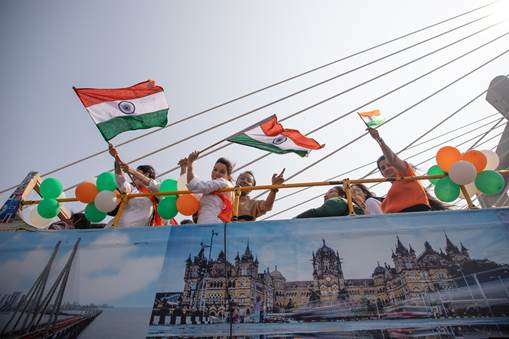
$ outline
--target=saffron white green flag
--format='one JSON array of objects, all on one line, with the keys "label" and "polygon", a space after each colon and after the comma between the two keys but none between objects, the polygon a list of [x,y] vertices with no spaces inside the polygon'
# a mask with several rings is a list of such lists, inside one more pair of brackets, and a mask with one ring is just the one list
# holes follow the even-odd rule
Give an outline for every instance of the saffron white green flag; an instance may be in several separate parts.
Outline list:
[{"label": "saffron white green flag", "polygon": [[290,129],[286,129],[277,121],[277,117],[274,115],[269,118],[234,135],[226,140],[231,142],[253,147],[271,152],[280,154],[292,152],[304,157],[312,150],[323,148],[326,145],[321,145],[316,141],[301,134],[298,130]]},{"label": "saffron white green flag", "polygon": [[107,89],[81,88],[74,88],[76,93],[100,131],[106,141],[125,131],[155,127],[165,127],[167,124],[167,113],[169,108],[162,87],[156,85],[153,80],[148,80],[127,88]]},{"label": "saffron white green flag", "polygon": [[383,124],[385,120],[380,111],[380,110],[376,109],[376,110],[364,112],[358,112],[358,114],[364,122],[365,123],[367,127],[374,128]]}]

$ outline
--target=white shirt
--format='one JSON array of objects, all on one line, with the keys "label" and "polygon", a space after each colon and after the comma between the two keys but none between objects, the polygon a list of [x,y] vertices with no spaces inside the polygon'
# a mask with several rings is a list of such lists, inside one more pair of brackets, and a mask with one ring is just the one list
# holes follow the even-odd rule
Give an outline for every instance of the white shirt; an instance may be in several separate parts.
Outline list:
[{"label": "white shirt", "polygon": [[227,180],[223,178],[207,181],[202,181],[195,177],[193,180],[186,185],[191,192],[203,194],[200,201],[200,208],[198,214],[198,224],[224,223],[218,216],[222,210],[224,204],[221,198],[211,193],[224,188],[233,187],[233,185]]},{"label": "white shirt", "polygon": [[368,198],[365,202],[366,206],[367,214],[372,215],[383,214],[383,211],[381,207],[381,203],[379,200],[372,198]]},{"label": "white shirt", "polygon": [[[149,226],[153,212],[153,205],[151,200],[147,197],[141,197],[129,199],[123,209],[117,227],[134,227]],[[117,175],[116,178],[118,188],[121,193],[141,193],[135,186],[130,184],[123,175]],[[159,192],[159,184],[154,180],[150,180],[148,187],[151,192]],[[108,225],[109,227],[113,223],[113,219]]]}]

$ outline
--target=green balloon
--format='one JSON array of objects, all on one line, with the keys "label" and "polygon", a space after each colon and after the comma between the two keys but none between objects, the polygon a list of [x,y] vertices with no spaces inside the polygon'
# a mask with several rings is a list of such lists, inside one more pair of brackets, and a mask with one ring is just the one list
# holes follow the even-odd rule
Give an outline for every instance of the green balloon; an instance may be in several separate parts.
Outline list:
[{"label": "green balloon", "polygon": [[[431,176],[432,175],[445,174],[447,173],[443,170],[437,165],[432,165],[434,166],[430,167],[427,173],[427,175]],[[439,183],[437,182],[443,178],[438,178],[436,179],[431,179],[429,180],[431,183],[437,185],[435,184]]]},{"label": "green balloon", "polygon": [[88,203],[85,209],[85,217],[91,222],[99,222],[103,220],[106,216],[106,213],[99,211],[96,207],[94,203]]},{"label": "green balloon", "polygon": [[99,191],[103,191],[107,190],[110,191],[114,191],[117,187],[116,179],[114,174],[110,172],[103,172],[98,176],[96,181],[96,185]]},{"label": "green balloon", "polygon": [[48,219],[49,219],[53,218],[57,216],[60,210],[60,206],[59,202],[55,199],[48,199],[44,198],[46,199],[41,200],[38,205],[37,207],[37,211],[41,217]]},{"label": "green balloon", "polygon": [[505,186],[505,181],[503,176],[497,172],[492,170],[486,170],[479,173],[476,178],[475,183],[476,187],[483,193],[487,195],[493,195],[498,193],[502,191]]},{"label": "green balloon", "polygon": [[163,181],[160,186],[160,191],[163,192],[177,191],[177,181],[173,179],[167,179]]},{"label": "green balloon", "polygon": [[176,216],[178,212],[176,205],[176,197],[174,196],[168,196],[159,202],[157,209],[158,213],[162,218],[166,219],[170,219]]},{"label": "green balloon", "polygon": [[62,193],[63,191],[63,187],[62,183],[58,180],[54,178],[51,177],[49,178],[44,179],[40,186],[40,192],[43,198],[48,199],[55,199],[59,197]]},{"label": "green balloon", "polygon": [[437,182],[434,190],[436,197],[440,200],[444,202],[451,202],[455,200],[459,197],[460,191],[460,186],[456,184],[447,176],[442,178]]}]

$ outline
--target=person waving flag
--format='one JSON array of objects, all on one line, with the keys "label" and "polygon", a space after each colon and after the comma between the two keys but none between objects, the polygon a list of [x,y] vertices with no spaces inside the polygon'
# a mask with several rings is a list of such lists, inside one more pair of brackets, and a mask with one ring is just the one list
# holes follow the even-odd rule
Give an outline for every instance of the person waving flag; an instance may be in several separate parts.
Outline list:
[{"label": "person waving flag", "polygon": [[152,127],[165,127],[167,124],[167,113],[169,108],[165,97],[163,88],[156,85],[154,80],[148,80],[130,87],[111,89],[79,88],[73,88],[106,141],[108,141],[123,132],[131,130],[151,128]]},{"label": "person waving flag", "polygon": [[285,129],[278,121],[276,115],[274,115],[226,139],[231,142],[253,147],[274,153],[282,154],[292,152],[297,154],[302,157],[307,156],[311,150],[322,149],[326,145],[321,145],[316,141],[303,135],[299,131],[292,129]]}]

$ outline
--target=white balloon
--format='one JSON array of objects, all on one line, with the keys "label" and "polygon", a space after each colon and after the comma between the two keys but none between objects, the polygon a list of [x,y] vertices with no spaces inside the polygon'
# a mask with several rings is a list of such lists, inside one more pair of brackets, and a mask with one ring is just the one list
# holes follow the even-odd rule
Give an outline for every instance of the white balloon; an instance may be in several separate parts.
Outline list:
[{"label": "white balloon", "polygon": [[30,211],[29,217],[29,221],[28,223],[32,226],[43,229],[47,228],[51,223],[53,219],[48,219],[41,217],[37,211],[36,207]]},{"label": "white balloon", "polygon": [[459,185],[466,185],[471,183],[476,179],[477,173],[475,166],[469,162],[464,160],[460,160],[453,164],[450,168],[448,174],[451,180],[455,183]]},{"label": "white balloon", "polygon": [[481,150],[482,153],[486,156],[487,160],[487,164],[484,170],[496,170],[498,166],[500,161],[497,153],[494,152],[490,150]]},{"label": "white balloon", "polygon": [[107,213],[112,211],[115,209],[119,202],[114,192],[113,192],[107,190],[103,191],[102,191],[97,194],[94,202],[97,209],[102,212]]}]

